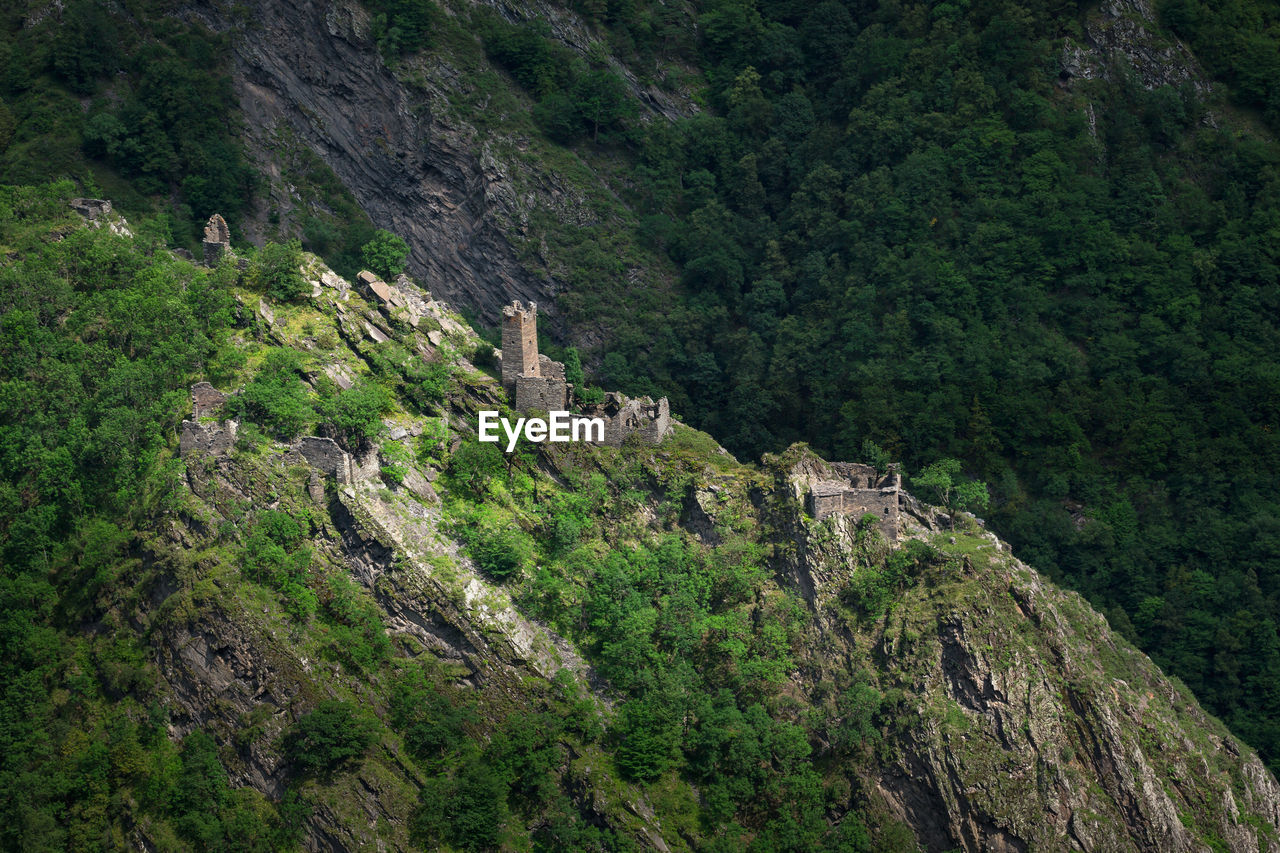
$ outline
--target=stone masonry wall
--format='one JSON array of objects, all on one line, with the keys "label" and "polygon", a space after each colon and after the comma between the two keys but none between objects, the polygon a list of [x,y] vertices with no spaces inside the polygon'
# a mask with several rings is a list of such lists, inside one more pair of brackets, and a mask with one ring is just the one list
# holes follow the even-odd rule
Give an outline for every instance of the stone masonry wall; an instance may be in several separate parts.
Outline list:
[{"label": "stone masonry wall", "polygon": [[899,534],[900,496],[901,476],[895,469],[881,476],[873,467],[854,463],[829,463],[829,470],[841,479],[816,482],[810,488],[807,498],[809,512],[815,520],[820,521],[834,514],[839,514],[859,518],[869,513],[876,516],[880,530],[891,541],[896,541]]},{"label": "stone masonry wall", "polygon": [[223,254],[230,249],[230,236],[227,224],[221,215],[215,213],[209,219],[206,226],[203,239],[204,261],[207,266],[216,266]]},{"label": "stone masonry wall", "polygon": [[516,380],[515,408],[521,412],[536,410],[548,412],[555,411],[564,411],[569,409],[569,386],[562,380],[553,378],[522,376]]},{"label": "stone masonry wall", "polygon": [[536,326],[537,308],[536,303],[529,303],[527,310],[519,300],[503,308],[502,343],[502,384],[510,397],[515,398],[517,379],[522,376],[540,376],[540,371]]}]

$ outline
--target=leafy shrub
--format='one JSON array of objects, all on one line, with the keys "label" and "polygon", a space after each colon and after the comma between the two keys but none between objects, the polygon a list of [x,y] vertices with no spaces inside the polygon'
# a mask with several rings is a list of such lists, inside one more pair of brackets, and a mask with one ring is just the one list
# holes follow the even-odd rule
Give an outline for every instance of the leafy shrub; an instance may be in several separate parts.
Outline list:
[{"label": "leafy shrub", "polygon": [[420,669],[415,667],[400,675],[393,686],[390,710],[392,725],[403,734],[406,746],[418,762],[433,762],[448,752],[462,748],[468,742],[463,728],[477,718],[471,706],[454,701],[453,692],[427,680]]},{"label": "leafy shrub", "polygon": [[680,738],[680,725],[671,706],[663,702],[646,699],[630,701],[623,707],[619,722],[612,731],[619,742],[615,756],[615,763],[626,777],[641,780],[653,780],[676,763]]},{"label": "leafy shrub", "polygon": [[310,294],[311,286],[301,274],[302,254],[300,242],[295,240],[285,244],[267,243],[259,251],[253,261],[250,271],[250,280],[257,287],[264,290],[273,298],[288,302],[296,300]]},{"label": "leafy shrub", "polygon": [[497,523],[486,520],[464,532],[470,555],[482,571],[496,579],[503,580],[517,573],[532,560],[533,544],[527,535],[518,528],[504,523]]},{"label": "leafy shrub", "polygon": [[420,794],[421,806],[414,815],[411,832],[416,840],[429,850],[439,848],[443,842],[467,851],[489,850],[498,846],[503,825],[507,817],[507,783],[493,768],[482,762],[473,762],[463,766],[455,778],[440,776],[428,780]]},{"label": "leafy shrub", "polygon": [[356,449],[365,442],[376,437],[382,428],[382,416],[392,409],[394,402],[390,394],[377,383],[365,380],[322,401],[321,408],[324,418],[334,431],[339,441],[350,449]]},{"label": "leafy shrub", "polygon": [[241,393],[228,399],[227,410],[230,415],[246,417],[264,426],[279,439],[288,440],[297,435],[315,416],[310,399],[311,395],[299,376],[301,356],[293,350],[274,348],[269,351],[263,364]]},{"label": "leafy shrub", "polygon": [[273,588],[281,594],[286,611],[298,621],[306,621],[315,613],[318,603],[317,595],[310,589],[312,552],[309,548],[302,545],[304,532],[298,522],[285,512],[268,510],[259,515],[255,528],[245,543],[243,562],[245,573],[250,579]]},{"label": "leafy shrub", "polygon": [[482,496],[490,481],[501,473],[504,465],[502,453],[494,443],[481,443],[473,438],[464,441],[452,455],[449,464],[449,473],[477,497]]},{"label": "leafy shrub", "polygon": [[313,711],[299,719],[284,739],[284,752],[289,761],[304,772],[331,772],[346,762],[362,756],[373,742],[376,726],[373,720],[348,703],[336,700],[324,700]]},{"label": "leafy shrub", "polygon": [[384,279],[390,279],[405,271],[409,248],[403,239],[385,230],[379,229],[369,242],[362,247],[362,259],[369,269]]},{"label": "leafy shrub", "polygon": [[497,365],[496,352],[494,346],[486,341],[482,341],[476,347],[471,356],[471,360],[474,366],[482,370],[492,368]]},{"label": "leafy shrub", "polygon": [[340,662],[354,672],[368,672],[390,657],[391,645],[378,608],[364,591],[344,571],[327,575],[322,592],[322,611],[330,639],[324,650],[325,656]]}]

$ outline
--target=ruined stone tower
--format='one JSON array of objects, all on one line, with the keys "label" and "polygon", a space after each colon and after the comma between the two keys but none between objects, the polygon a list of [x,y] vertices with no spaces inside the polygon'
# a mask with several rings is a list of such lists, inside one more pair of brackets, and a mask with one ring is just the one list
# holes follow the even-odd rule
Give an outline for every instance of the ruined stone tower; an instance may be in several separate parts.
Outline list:
[{"label": "ruined stone tower", "polygon": [[502,362],[501,369],[502,383],[509,396],[514,399],[516,392],[517,380],[521,377],[541,377],[536,328],[537,305],[531,301],[527,309],[518,300],[503,308],[502,345]]},{"label": "ruined stone tower", "polygon": [[213,214],[207,222],[204,234],[203,244],[205,265],[212,267],[216,265],[222,256],[230,247],[229,229],[223,217],[219,214]]}]

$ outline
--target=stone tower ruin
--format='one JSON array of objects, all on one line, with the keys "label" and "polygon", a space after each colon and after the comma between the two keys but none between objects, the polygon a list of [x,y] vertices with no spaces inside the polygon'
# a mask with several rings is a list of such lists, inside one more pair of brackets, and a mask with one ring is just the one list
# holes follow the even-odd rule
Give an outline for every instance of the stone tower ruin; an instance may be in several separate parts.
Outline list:
[{"label": "stone tower ruin", "polygon": [[206,265],[211,267],[216,266],[223,254],[230,249],[230,240],[229,229],[223,217],[216,213],[209,218],[206,226],[203,239],[204,261]]},{"label": "stone tower ruin", "polygon": [[518,378],[523,377],[541,377],[540,371],[536,324],[537,318],[537,304],[531,301],[527,309],[517,300],[503,308],[502,345],[502,385],[512,399],[516,397]]},{"label": "stone tower ruin", "polygon": [[[538,411],[549,412],[569,409],[574,402],[573,385],[567,382],[564,365],[538,352],[536,324],[537,305],[531,302],[527,308],[518,300],[503,308],[502,347],[499,353],[502,385],[516,410],[522,412]],[[616,392],[607,392],[602,403],[582,406],[581,414],[588,417],[597,417],[604,421],[604,438],[598,443],[618,447],[631,435],[638,433],[646,443],[659,444],[672,430],[667,398],[655,401],[647,397],[633,399]]]}]

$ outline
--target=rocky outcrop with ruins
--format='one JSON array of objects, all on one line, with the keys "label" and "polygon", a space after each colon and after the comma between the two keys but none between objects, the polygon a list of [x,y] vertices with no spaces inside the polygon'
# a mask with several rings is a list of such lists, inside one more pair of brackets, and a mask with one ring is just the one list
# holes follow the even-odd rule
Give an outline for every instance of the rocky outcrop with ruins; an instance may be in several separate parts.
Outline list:
[{"label": "rocky outcrop with ruins", "polygon": [[[537,335],[537,304],[530,302],[527,307],[517,299],[503,309],[502,348],[497,354],[501,363],[501,382],[517,411],[564,411],[570,408],[574,400],[573,385],[567,382],[564,365],[538,352]],[[608,392],[602,403],[583,407],[582,415],[601,418],[605,424],[603,445],[618,447],[631,435],[638,433],[646,443],[659,444],[671,430],[669,405],[666,397],[656,401],[647,397],[632,399],[618,392]]]},{"label": "rocky outcrop with ruins", "polygon": [[834,514],[849,515],[859,517],[869,514],[875,515],[881,532],[891,541],[896,541],[899,531],[901,475],[896,469],[880,475],[874,467],[860,464],[836,462],[829,464],[835,477],[814,482],[807,496],[807,511],[818,522]]},{"label": "rocky outcrop with ruins", "polygon": [[237,436],[238,423],[233,420],[222,421],[220,417],[229,396],[215,389],[209,382],[198,382],[191,387],[192,415],[191,420],[184,420],[180,426],[179,445],[179,455],[184,458],[194,453],[202,453],[216,456],[228,453],[234,446]]},{"label": "rocky outcrop with ruins", "polygon": [[806,453],[790,473],[790,480],[796,497],[803,500],[806,511],[817,522],[837,515],[858,519],[869,514],[876,516],[878,528],[889,542],[897,542],[901,532],[900,520],[902,503],[901,474],[894,465],[884,474],[869,465],[844,462],[828,462]]}]

